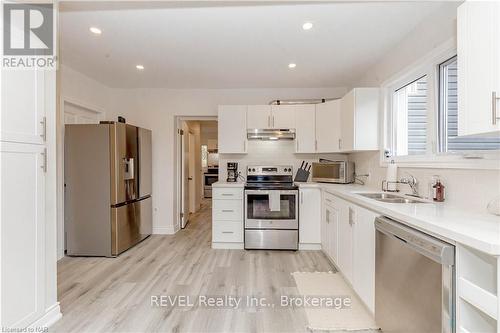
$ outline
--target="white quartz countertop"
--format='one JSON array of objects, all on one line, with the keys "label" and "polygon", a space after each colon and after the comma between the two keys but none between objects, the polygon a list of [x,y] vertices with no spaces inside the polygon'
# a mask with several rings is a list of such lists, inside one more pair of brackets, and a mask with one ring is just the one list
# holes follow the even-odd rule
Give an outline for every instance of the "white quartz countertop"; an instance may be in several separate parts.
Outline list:
[{"label": "white quartz countertop", "polygon": [[365,186],[357,185],[314,183],[297,183],[300,188],[319,188],[336,196],[417,229],[449,242],[463,244],[491,255],[500,256],[500,217],[485,212],[471,211],[463,207],[455,207],[445,203],[417,203],[413,204],[387,203],[364,197],[358,194],[362,192],[379,193],[380,190],[372,189]]},{"label": "white quartz countertop", "polygon": [[218,181],[214,183],[212,183],[212,187],[229,187],[244,188],[245,184],[245,182],[230,182],[222,181]]}]

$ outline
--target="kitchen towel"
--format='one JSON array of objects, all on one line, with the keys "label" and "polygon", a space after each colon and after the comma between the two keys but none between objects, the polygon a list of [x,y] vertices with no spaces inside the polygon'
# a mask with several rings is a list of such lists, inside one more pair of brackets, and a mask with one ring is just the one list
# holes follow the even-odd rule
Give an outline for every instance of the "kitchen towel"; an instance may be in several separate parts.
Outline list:
[{"label": "kitchen towel", "polygon": [[280,211],[281,207],[280,206],[280,192],[271,190],[268,195],[269,199],[269,210],[272,211]]}]

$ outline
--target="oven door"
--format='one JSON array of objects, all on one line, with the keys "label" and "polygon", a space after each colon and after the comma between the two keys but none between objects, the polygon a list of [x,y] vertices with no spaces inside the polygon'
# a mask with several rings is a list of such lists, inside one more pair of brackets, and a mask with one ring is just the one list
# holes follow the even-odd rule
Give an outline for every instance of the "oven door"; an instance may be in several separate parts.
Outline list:
[{"label": "oven door", "polygon": [[298,190],[245,190],[245,228],[252,229],[298,229]]}]

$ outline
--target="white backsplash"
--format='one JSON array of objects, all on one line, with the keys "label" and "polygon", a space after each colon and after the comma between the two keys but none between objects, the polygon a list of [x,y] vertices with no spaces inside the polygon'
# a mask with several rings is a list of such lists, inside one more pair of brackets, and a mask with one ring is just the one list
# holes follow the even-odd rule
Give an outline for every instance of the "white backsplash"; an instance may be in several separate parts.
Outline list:
[{"label": "white backsplash", "polygon": [[[429,186],[433,175],[439,175],[442,182],[445,186],[445,199],[447,203],[465,209],[486,212],[487,203],[500,195],[500,172],[496,170],[462,169],[409,168],[398,168],[398,178],[401,178],[405,173],[409,173],[415,176],[419,183],[419,190],[421,195],[429,196]],[[356,173],[360,174],[369,173],[371,174],[365,186],[376,189],[380,189],[382,180],[385,180],[387,168],[380,166],[379,157],[379,152],[363,152],[349,155],[349,159],[355,162]],[[408,185],[399,184],[399,188],[402,193],[412,193]]]},{"label": "white backsplash", "polygon": [[219,154],[219,179],[226,181],[227,175],[227,162],[238,162],[238,169],[245,178],[246,174],[246,169],[248,165],[292,165],[295,177],[296,170],[301,166],[302,160],[309,163],[316,162],[321,158],[333,160],[346,160],[348,155],[342,154],[295,154],[295,141],[283,141],[248,141],[247,150],[247,154]]}]

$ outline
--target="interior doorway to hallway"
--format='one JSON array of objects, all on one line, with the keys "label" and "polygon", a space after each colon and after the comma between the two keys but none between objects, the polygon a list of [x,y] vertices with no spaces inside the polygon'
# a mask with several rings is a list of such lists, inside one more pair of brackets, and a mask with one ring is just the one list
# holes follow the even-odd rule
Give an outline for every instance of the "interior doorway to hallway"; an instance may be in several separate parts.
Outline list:
[{"label": "interior doorway to hallway", "polygon": [[211,196],[211,184],[218,180],[218,129],[216,117],[177,117],[176,122],[177,129],[176,134],[176,151],[175,155],[176,171],[175,182],[176,192],[176,213],[175,211],[176,230],[185,228],[188,224],[192,215],[200,210],[203,200],[210,200]]}]

